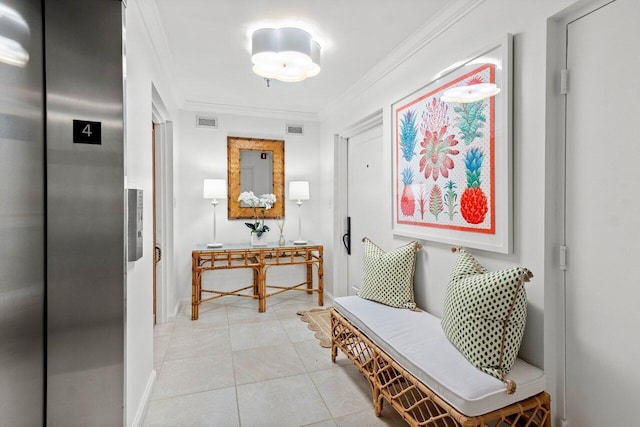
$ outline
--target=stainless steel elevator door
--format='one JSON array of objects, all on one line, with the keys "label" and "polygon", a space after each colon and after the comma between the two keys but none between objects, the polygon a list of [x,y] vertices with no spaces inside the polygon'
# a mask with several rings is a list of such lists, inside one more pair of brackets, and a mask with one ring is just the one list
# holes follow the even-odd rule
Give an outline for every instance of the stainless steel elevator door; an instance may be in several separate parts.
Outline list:
[{"label": "stainless steel elevator door", "polygon": [[0,424],[10,426],[41,426],[43,419],[44,374],[43,347],[44,284],[44,144],[41,1],[37,0],[0,0],[0,43],[2,48],[12,45],[17,55],[9,56],[6,49],[0,49],[0,140]]},{"label": "stainless steel elevator door", "polygon": [[[47,425],[55,426],[122,425],[124,418],[124,180],[122,5],[119,1],[91,0],[44,0],[47,128],[47,320]],[[73,134],[73,120],[101,122],[100,144],[78,143]],[[91,132],[94,137],[98,127],[92,127]]]}]

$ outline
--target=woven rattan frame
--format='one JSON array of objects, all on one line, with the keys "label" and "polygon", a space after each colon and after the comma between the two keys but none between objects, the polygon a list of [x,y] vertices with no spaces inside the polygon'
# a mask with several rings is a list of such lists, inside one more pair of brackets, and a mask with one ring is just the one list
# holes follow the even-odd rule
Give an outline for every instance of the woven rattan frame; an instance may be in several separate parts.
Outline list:
[{"label": "woven rattan frame", "polygon": [[542,392],[532,397],[497,410],[478,416],[470,417],[461,413],[447,403],[389,356],[334,309],[331,309],[331,326],[332,344],[331,353],[332,361],[335,362],[338,348],[352,361],[369,382],[372,388],[374,409],[377,416],[381,414],[384,397],[410,426],[443,427],[501,427],[505,426],[516,427],[550,427],[550,397],[548,393]]}]

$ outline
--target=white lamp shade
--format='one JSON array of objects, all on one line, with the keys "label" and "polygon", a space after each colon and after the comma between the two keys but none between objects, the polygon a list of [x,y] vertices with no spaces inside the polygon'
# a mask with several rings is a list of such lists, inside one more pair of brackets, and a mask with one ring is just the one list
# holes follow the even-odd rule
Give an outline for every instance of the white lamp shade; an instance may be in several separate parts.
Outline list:
[{"label": "white lamp shade", "polygon": [[309,200],[310,196],[309,191],[309,181],[291,181],[289,187],[289,200]]},{"label": "white lamp shade", "polygon": [[225,179],[205,179],[203,189],[203,199],[223,199],[227,197],[227,187]]},{"label": "white lamp shade", "polygon": [[320,56],[321,48],[319,44],[313,40],[309,33],[299,28],[286,27],[277,29],[273,28],[265,28],[257,30],[252,34],[252,55],[253,71],[264,78],[280,80],[286,82],[297,82],[316,75],[320,72]]}]

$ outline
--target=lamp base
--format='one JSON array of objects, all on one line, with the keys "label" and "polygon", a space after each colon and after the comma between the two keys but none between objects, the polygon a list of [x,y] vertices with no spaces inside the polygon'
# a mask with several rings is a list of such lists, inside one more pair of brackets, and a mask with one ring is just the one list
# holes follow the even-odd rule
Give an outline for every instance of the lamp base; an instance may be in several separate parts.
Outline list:
[{"label": "lamp base", "polygon": [[305,240],[294,240],[293,243],[295,245],[306,245],[308,242]]},{"label": "lamp base", "polygon": [[207,243],[206,247],[207,246],[209,248],[218,248],[223,246],[223,244],[222,243],[218,243],[214,242],[215,243]]}]

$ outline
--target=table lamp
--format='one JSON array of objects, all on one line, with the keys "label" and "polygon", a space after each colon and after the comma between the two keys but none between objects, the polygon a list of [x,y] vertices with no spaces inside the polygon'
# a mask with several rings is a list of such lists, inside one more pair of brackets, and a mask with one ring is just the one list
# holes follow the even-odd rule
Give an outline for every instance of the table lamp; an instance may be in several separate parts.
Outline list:
[{"label": "table lamp", "polygon": [[297,204],[299,209],[298,214],[298,239],[293,241],[294,245],[303,245],[307,244],[307,241],[302,239],[301,228],[301,210],[302,200],[310,200],[309,189],[309,181],[291,181],[289,187],[289,200],[297,200],[296,204]]},{"label": "table lamp", "polygon": [[207,247],[212,248],[222,247],[222,243],[216,242],[216,207],[219,202],[218,199],[223,199],[227,197],[227,187],[225,179],[205,179],[203,189],[203,199],[212,199],[211,204],[213,207],[213,242],[207,244]]}]

